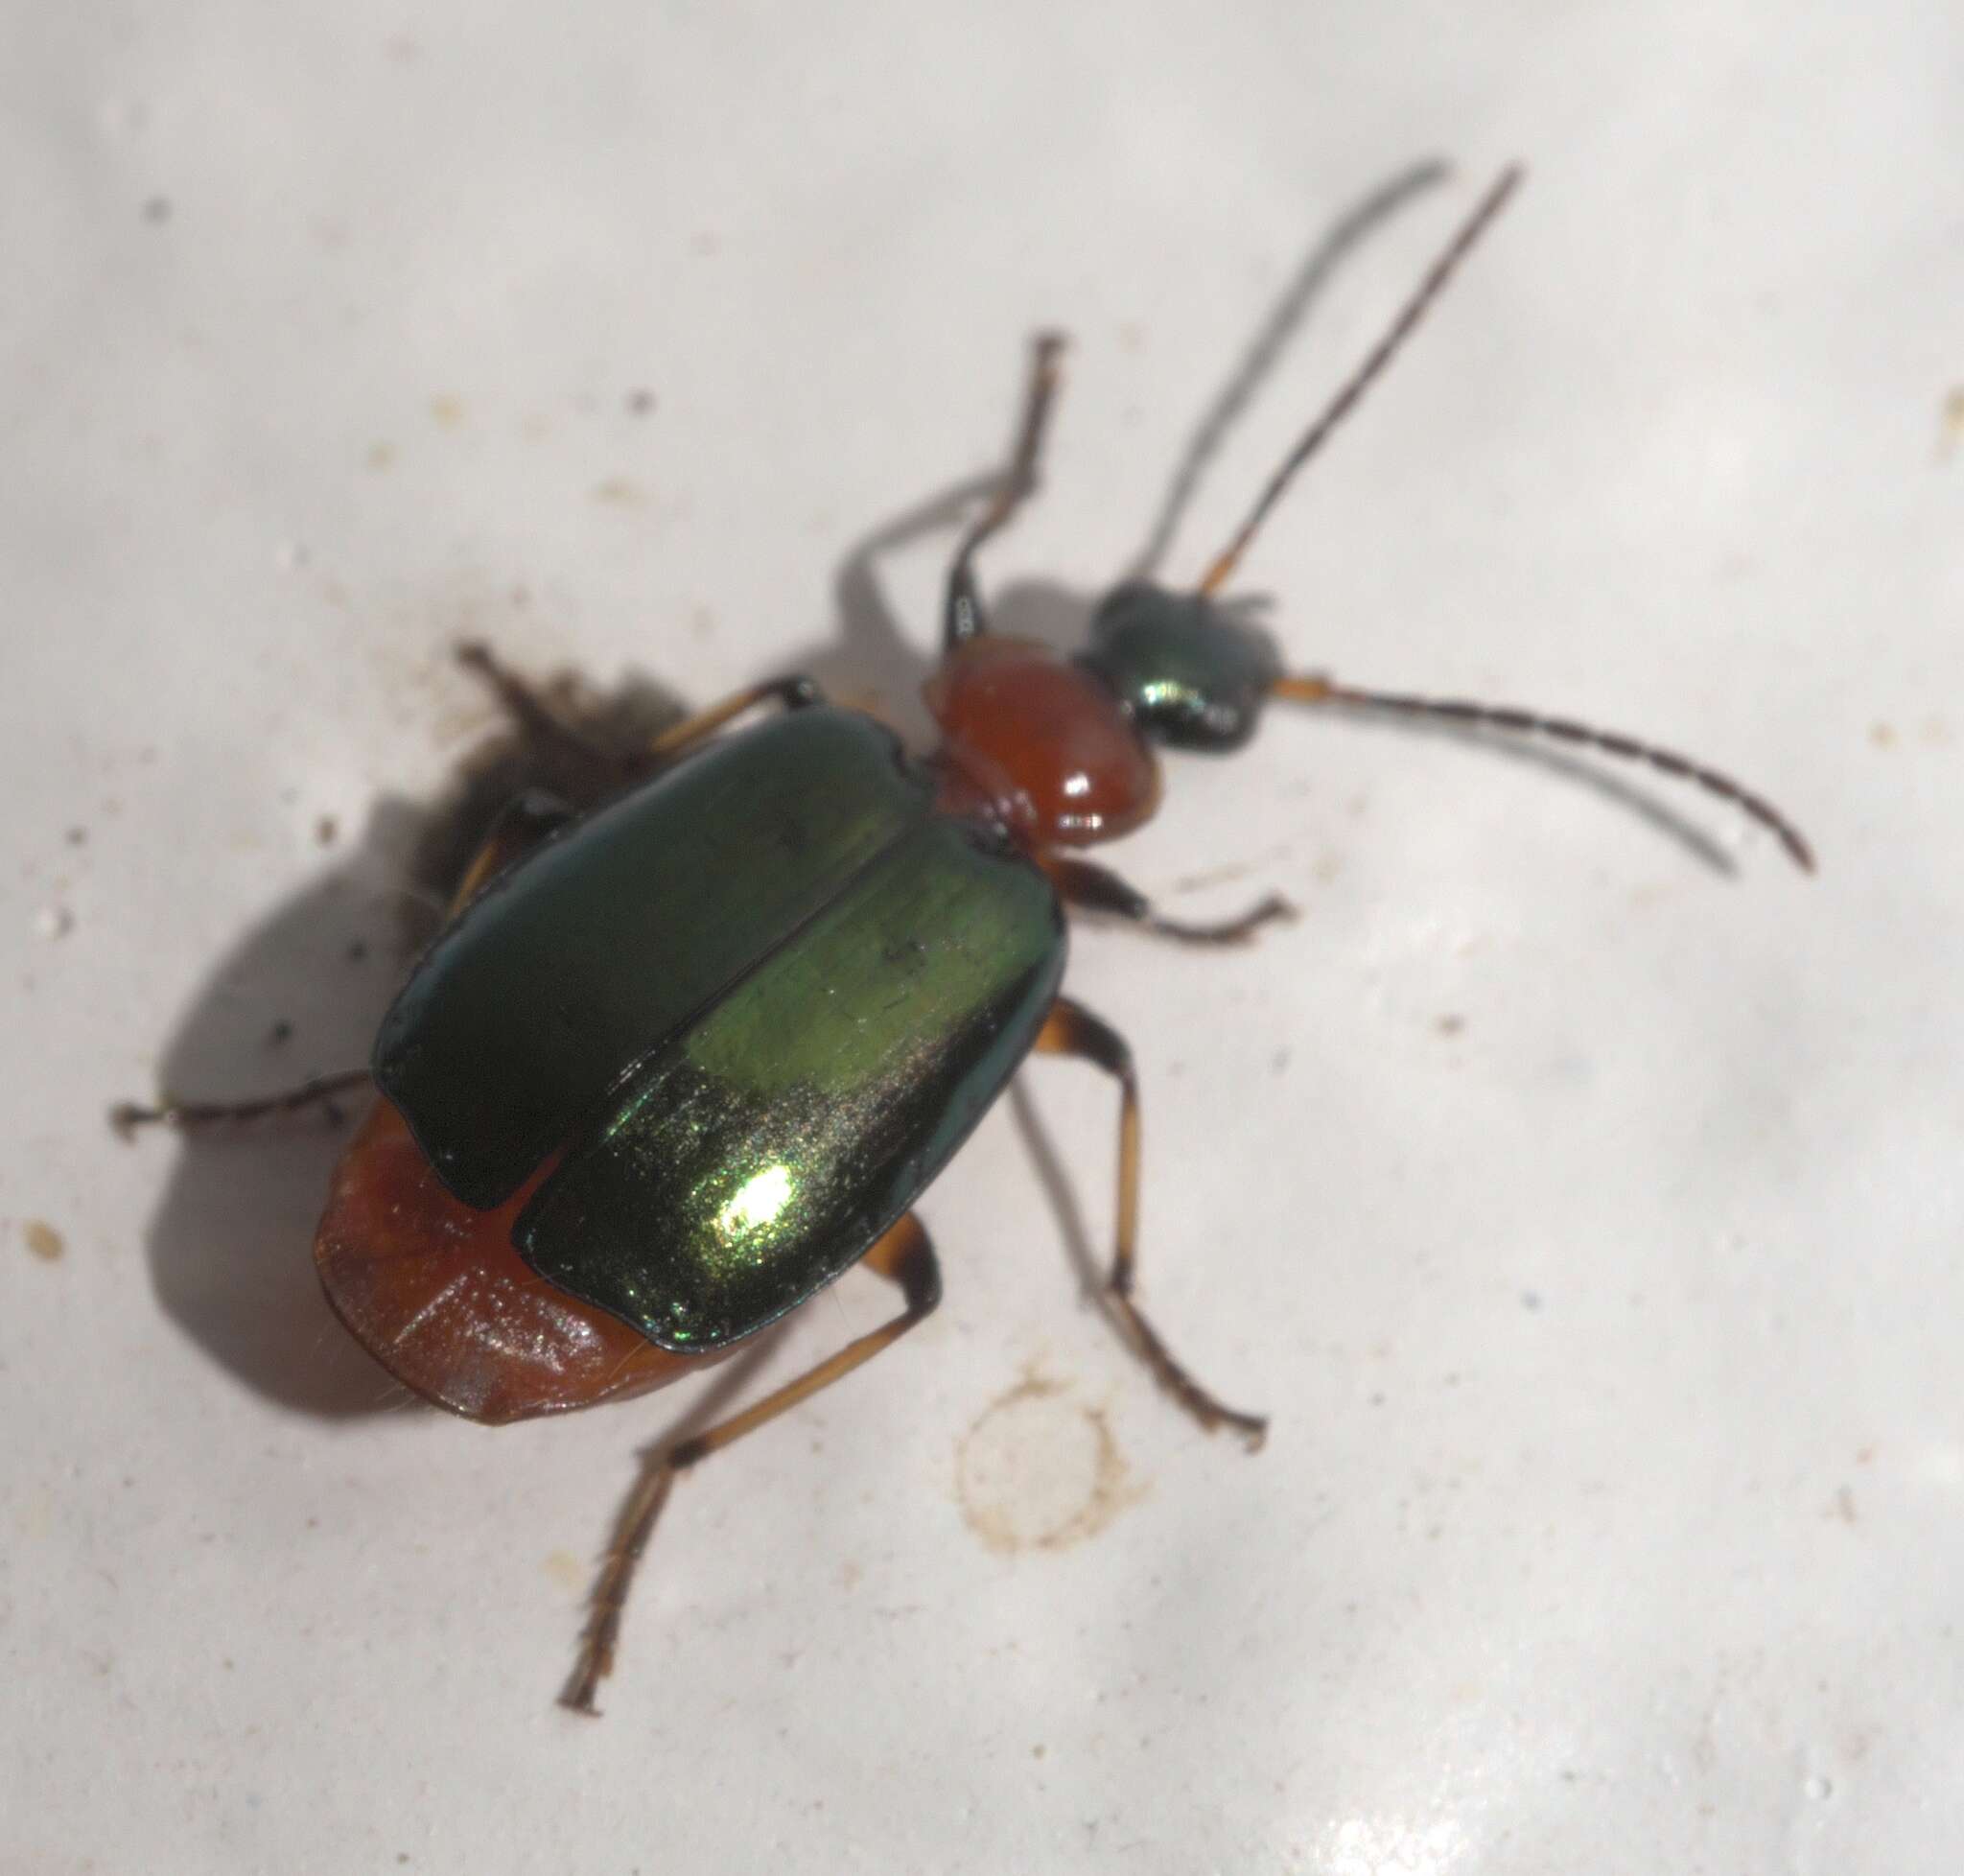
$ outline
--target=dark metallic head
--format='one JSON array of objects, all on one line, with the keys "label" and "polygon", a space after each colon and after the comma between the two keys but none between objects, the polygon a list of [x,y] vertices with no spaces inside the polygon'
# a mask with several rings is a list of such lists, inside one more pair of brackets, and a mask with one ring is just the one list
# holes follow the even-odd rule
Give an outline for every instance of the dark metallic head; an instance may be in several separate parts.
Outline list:
[{"label": "dark metallic head", "polygon": [[1093,645],[1076,660],[1111,687],[1143,734],[1157,742],[1179,748],[1226,752],[1240,748],[1251,737],[1262,703],[1284,670],[1271,636],[1252,621],[1248,604],[1219,602],[1195,593],[1181,593],[1141,581],[1116,587],[1102,602],[1093,620]]}]

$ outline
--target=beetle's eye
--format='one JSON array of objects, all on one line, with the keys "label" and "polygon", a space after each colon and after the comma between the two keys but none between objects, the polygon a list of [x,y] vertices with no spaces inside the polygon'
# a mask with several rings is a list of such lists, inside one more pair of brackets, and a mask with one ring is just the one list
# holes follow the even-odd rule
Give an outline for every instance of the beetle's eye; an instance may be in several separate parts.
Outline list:
[{"label": "beetle's eye", "polygon": [[1141,729],[1156,740],[1177,747],[1221,751],[1237,749],[1251,737],[1262,703],[1282,668],[1271,637],[1228,607],[1190,593],[1178,593],[1147,583],[1130,583],[1114,589],[1100,605],[1093,623],[1093,645],[1078,661],[1112,688]]}]

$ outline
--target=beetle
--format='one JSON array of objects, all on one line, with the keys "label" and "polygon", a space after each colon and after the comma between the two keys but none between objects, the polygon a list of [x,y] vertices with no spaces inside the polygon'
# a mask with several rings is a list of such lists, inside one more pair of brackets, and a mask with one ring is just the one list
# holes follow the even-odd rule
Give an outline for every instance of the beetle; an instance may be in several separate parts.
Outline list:
[{"label": "beetle", "polygon": [[[643,1395],[724,1360],[857,1263],[898,1285],[900,1313],[744,1410],[650,1458],[600,1572],[565,1703],[589,1714],[614,1662],[629,1581],[676,1477],[873,1358],[936,1308],[942,1277],[915,1203],[1030,1055],[1086,1060],[1117,1083],[1120,1114],[1115,1237],[1104,1301],[1158,1385],[1200,1425],[1260,1445],[1265,1419],[1223,1401],[1179,1360],[1135,1299],[1141,1115],[1134,1057],[1123,1037],[1063,991],[1067,908],[1115,917],[1188,944],[1236,944],[1291,909],[1274,896],[1223,924],[1181,925],[1080,850],[1138,828],[1161,795],[1157,746],[1227,753],[1246,745],[1270,701],[1379,711],[1542,736],[1644,762],[1736,804],[1812,871],[1808,843],[1777,809],[1725,775],[1649,743],[1515,708],[1358,689],[1287,671],[1273,640],[1222,593],[1274,503],[1391,360],[1518,183],[1510,169],[1485,193],[1381,338],[1275,472],[1238,530],[1190,592],[1134,579],[1107,596],[1079,656],[991,632],[974,559],[1033,491],[1059,375],[1060,339],[1037,339],[1010,470],[961,537],[946,585],[943,658],[924,689],[941,744],[917,756],[873,717],[830,704],[801,675],[762,682],[672,726],[588,811],[536,793],[512,804],[469,869],[445,926],[415,965],[383,1021],[368,1067],[264,1102],[124,1107],[117,1120],[192,1125],[320,1104],[372,1081],[378,1096],[338,1164],[314,1251],[329,1301],[361,1344],[414,1393],[465,1418],[496,1424]],[[539,696],[479,646],[463,653],[523,722],[573,736]]]}]

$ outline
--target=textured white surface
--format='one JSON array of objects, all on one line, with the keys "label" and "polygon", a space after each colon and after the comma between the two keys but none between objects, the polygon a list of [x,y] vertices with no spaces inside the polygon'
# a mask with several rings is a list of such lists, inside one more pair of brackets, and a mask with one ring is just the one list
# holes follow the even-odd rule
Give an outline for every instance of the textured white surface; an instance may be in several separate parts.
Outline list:
[{"label": "textured white surface", "polygon": [[[1953,1870],[1964,1833],[1964,1397],[1957,830],[1964,462],[1943,410],[1964,369],[1956,10],[1880,5],[911,7],[15,5],[0,83],[0,546],[8,811],[0,892],[9,1070],[0,1086],[0,1866],[10,1870],[1298,1870],[1363,1876],[1497,1872]],[[1077,336],[1044,497],[987,564],[1012,621],[1096,591],[1134,551],[1184,439],[1302,259],[1361,197],[1434,153],[1459,163],[1338,268],[1206,482],[1173,566],[1191,571],[1494,168],[1521,156],[1531,183],[1416,345],[1285,509],[1248,569],[1306,668],[1592,714],[1723,761],[1794,809],[1824,856],[1812,883],[1711,803],[1643,789],[1739,856],[1727,877],[1642,812],[1534,762],[1365,724],[1278,716],[1241,761],[1178,763],[1163,817],[1111,859],[1189,916],[1280,887],[1306,916],[1248,951],[1213,960],[1099,930],[1076,945],[1072,987],[1135,1040],[1147,1092],[1146,1297],[1200,1372],[1275,1419],[1261,1458],[1200,1437],[1157,1397],[1081,1295],[1069,1242],[1108,1231],[1113,1103],[1096,1076],[1045,1065],[931,1194],[949,1301],[900,1351],[687,1483],[657,1540],[598,1726],[553,1709],[593,1555],[632,1464],[686,1398],[493,1434],[395,1405],[316,1301],[307,1241],[333,1148],[319,1137],[120,1148],[100,1116],[158,1075],[232,1091],[359,1059],[384,998],[406,815],[488,715],[446,649],[471,630],[533,668],[642,669],[698,701],[791,665],[900,698],[930,645],[945,529],[882,563],[904,645],[834,603],[833,575],[866,535],[1000,455],[1027,332],[1054,320]],[[1095,1536],[1020,1550],[980,1540],[1071,1521],[1091,1454],[1101,1413],[1124,1472]],[[807,1314],[776,1376],[887,1309],[863,1278]],[[1037,1176],[1029,1115],[1069,1173],[1072,1211]],[[1061,1384],[989,1413],[1031,1371]]]}]

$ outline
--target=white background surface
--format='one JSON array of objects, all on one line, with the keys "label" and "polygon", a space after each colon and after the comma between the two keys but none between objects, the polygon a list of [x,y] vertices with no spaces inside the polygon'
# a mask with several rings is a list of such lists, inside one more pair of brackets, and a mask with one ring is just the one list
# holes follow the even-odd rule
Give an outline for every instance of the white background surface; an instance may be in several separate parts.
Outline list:
[{"label": "white background surface", "polygon": [[[1956,13],[1928,4],[1574,6],[422,7],[10,6],[0,92],[5,1076],[0,1082],[0,1865],[10,1870],[1069,1870],[1385,1872],[1952,1870],[1964,1824],[1964,1294],[1956,996],[1960,481],[1943,412],[1964,365]],[[1812,883],[1713,803],[1648,790],[1738,860],[1730,875],[1600,788],[1451,739],[1279,712],[1245,759],[1177,763],[1162,818],[1111,858],[1188,917],[1285,889],[1306,916],[1223,959],[1092,930],[1075,945],[1071,987],[1134,1039],[1146,1085],[1145,1297],[1201,1373],[1274,1420],[1262,1457],[1202,1437],[1157,1396],[1084,1297],[1070,1244],[1109,1231],[1113,1101],[1088,1071],[1040,1067],[930,1195],[949,1300],[901,1349],[679,1489],[650,1559],[599,1725],[555,1710],[591,1559],[643,1443],[689,1409],[685,1396],[494,1433],[404,1407],[318,1302],[307,1245],[334,1146],[321,1137],[118,1147],[101,1114],[159,1077],[230,1092],[360,1060],[399,962],[387,953],[410,815],[490,715],[447,651],[468,630],[533,670],[644,671],[696,702],[792,666],[900,700],[932,643],[945,528],[882,564],[903,645],[841,615],[833,576],[865,536],[1001,456],[1026,334],[1058,321],[1077,338],[1043,498],[987,564],[1012,622],[1098,591],[1136,549],[1183,442],[1305,255],[1368,192],[1435,154],[1459,165],[1347,257],[1219,458],[1172,564],[1189,576],[1488,176],[1520,156],[1531,182],[1405,360],[1296,495],[1248,567],[1303,668],[1592,714],[1722,761],[1793,809],[1824,856]],[[773,1378],[887,1311],[863,1278],[807,1312]],[[1087,1536],[1094,1416],[1123,1469]],[[1031,1120],[1068,1173],[1069,1208],[1037,1176]]]}]

